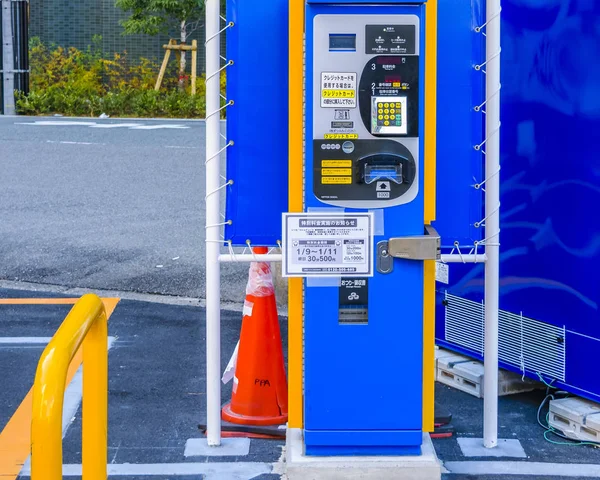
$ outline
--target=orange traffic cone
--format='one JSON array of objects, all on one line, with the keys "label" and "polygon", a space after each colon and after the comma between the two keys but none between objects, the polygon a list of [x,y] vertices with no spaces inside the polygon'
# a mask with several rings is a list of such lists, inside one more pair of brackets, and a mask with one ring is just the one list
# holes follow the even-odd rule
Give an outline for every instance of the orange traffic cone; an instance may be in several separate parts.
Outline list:
[{"label": "orange traffic cone", "polygon": [[[271,272],[269,263],[261,262],[252,262],[250,266],[242,326],[231,401],[222,408],[222,418],[228,422],[246,425],[273,425],[282,424],[287,421],[287,385],[275,296]],[[253,250],[256,254],[268,253],[267,247],[258,247]]]}]

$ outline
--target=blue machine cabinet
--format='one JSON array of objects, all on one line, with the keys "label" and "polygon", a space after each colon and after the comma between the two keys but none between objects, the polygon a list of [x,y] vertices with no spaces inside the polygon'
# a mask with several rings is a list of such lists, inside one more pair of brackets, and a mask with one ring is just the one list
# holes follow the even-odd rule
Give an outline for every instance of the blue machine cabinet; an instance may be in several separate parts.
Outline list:
[{"label": "blue machine cabinet", "polygon": [[[424,121],[424,3],[415,1],[334,1],[308,0],[306,14],[306,146],[305,203],[307,211],[375,211],[375,245],[394,237],[424,235],[423,141]],[[312,278],[305,281],[305,422],[304,438],[306,455],[384,455],[419,454],[422,439],[423,279],[423,262],[394,258],[391,273],[375,272],[372,278],[339,280],[332,284]]]},{"label": "blue machine cabinet", "polygon": [[[598,402],[600,398],[600,379],[595,370],[596,350],[600,344],[600,282],[597,272],[600,265],[600,232],[595,220],[600,191],[600,137],[597,132],[600,126],[599,63],[585,61],[600,56],[600,39],[591,26],[600,22],[600,3],[577,0],[549,0],[545,1],[503,0],[502,11],[501,183],[500,334],[499,357],[501,367],[537,379],[541,376],[552,385]],[[439,344],[479,358],[483,355],[483,315],[479,314],[484,294],[483,266],[450,265],[450,285],[438,284],[438,306],[436,318],[436,337]],[[480,83],[471,68],[444,68],[443,46],[464,37],[464,52],[474,51],[470,64],[482,63],[481,38],[474,32],[473,23],[484,24],[481,1],[439,0],[439,84],[472,85],[474,105],[483,101]],[[456,221],[456,208],[443,210],[443,204],[451,205],[457,189],[451,182],[441,182],[443,163],[450,164],[451,158],[440,153],[453,150],[465,158],[483,136],[466,139],[457,146],[457,136],[442,136],[443,118],[441,114],[438,135],[439,193],[438,228],[450,246],[459,234],[445,227]],[[455,92],[439,88],[438,107],[457,101]],[[484,217],[483,213],[475,211],[470,218],[470,225]],[[463,189],[472,183],[466,174]],[[462,229],[468,229],[469,218],[462,222]]]}]

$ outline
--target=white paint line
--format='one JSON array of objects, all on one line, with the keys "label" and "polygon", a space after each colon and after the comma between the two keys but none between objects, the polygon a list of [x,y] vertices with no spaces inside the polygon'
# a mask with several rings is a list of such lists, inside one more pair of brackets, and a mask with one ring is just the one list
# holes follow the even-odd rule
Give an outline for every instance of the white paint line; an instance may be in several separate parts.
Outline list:
[{"label": "white paint line", "polygon": [[187,129],[191,128],[190,126],[180,125],[140,125],[142,126],[131,127],[132,130],[146,130],[167,129]]},{"label": "white paint line", "polygon": [[482,438],[471,438],[459,437],[457,440],[462,452],[465,457],[500,457],[523,458],[528,458],[519,440],[517,439],[498,439],[498,445],[494,448],[488,448],[484,447],[483,440]]},{"label": "white paint line", "polygon": [[521,475],[534,476],[538,478],[542,478],[546,476],[583,477],[600,477],[600,465],[594,464],[543,463],[539,462],[511,461],[506,462],[498,461],[457,461],[455,462],[445,462],[444,466],[451,474],[474,475]]},{"label": "white paint line", "polygon": [[[263,474],[271,473],[274,465],[270,463],[248,462],[209,462],[195,463],[132,464],[107,464],[108,476],[160,476],[171,475],[175,476],[196,475],[202,475],[204,480],[249,480]],[[81,464],[65,464],[63,468],[63,477],[82,476]],[[30,475],[30,468],[27,464],[22,470],[21,475]]]},{"label": "white paint line", "polygon": [[220,447],[209,446],[206,438],[193,438],[187,440],[186,443],[184,453],[184,457],[191,457],[224,456],[245,456],[249,454],[250,444],[250,438],[222,438]]},{"label": "white paint line", "polygon": [[[135,117],[136,120],[150,121],[173,122],[179,122],[184,121],[187,123],[205,123],[206,119],[182,118],[154,117]],[[91,118],[89,117],[68,116],[58,115],[52,116],[41,116],[35,118],[59,118],[67,120],[85,120]],[[111,116],[109,120],[116,120],[131,121],[133,117],[117,117]],[[19,119],[17,120],[23,119],[23,115],[5,115],[6,118]],[[220,122],[225,124],[226,120],[222,119],[221,118]],[[15,124],[19,124],[16,121]]]},{"label": "white paint line", "polygon": [[96,122],[69,121],[65,121],[59,120],[56,121],[52,120],[45,121],[25,122],[15,122],[16,125],[23,125],[46,126],[89,126],[96,125]]},{"label": "white paint line", "polygon": [[200,147],[181,146],[175,146],[167,145],[169,146],[165,146],[165,148],[174,149],[199,149]]},{"label": "white paint line", "polygon": [[47,140],[47,143],[54,144],[58,144],[79,145],[107,145],[104,143],[86,142],[66,141],[57,141]]},{"label": "white paint line", "polygon": [[51,337],[0,337],[0,345],[11,345],[16,344],[20,345],[35,344],[47,344],[51,339]]},{"label": "white paint line", "polygon": [[110,124],[95,124],[90,127],[93,128],[100,128],[104,129],[121,128],[129,128],[138,126],[142,126],[144,124],[136,123],[114,123]]}]

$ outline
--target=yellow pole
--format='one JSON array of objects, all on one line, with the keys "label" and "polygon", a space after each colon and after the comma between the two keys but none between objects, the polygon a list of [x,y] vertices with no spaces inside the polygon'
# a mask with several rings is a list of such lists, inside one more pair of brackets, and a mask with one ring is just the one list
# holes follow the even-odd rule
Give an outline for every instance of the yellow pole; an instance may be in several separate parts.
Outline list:
[{"label": "yellow pole", "polygon": [[[66,376],[69,363],[69,358],[53,345],[53,340],[46,348],[38,365],[33,390],[33,406],[31,448],[31,480],[62,480],[62,416]],[[37,379],[48,376],[50,381],[44,382]]]},{"label": "yellow pole", "polygon": [[[303,80],[304,55],[303,51],[304,31],[304,0],[289,0],[289,212],[302,212],[304,208],[303,189],[303,125],[304,121],[303,114],[304,101]],[[288,428],[303,428],[303,280],[299,278],[290,278],[288,284]]]},{"label": "yellow pole", "polygon": [[83,386],[82,429],[82,480],[107,480],[107,463],[108,387],[108,341],[107,318],[104,308],[95,322],[91,325],[83,344]]},{"label": "yellow pole", "polygon": [[[424,224],[431,224],[436,218],[436,189],[437,105],[437,0],[428,0],[426,7],[426,39],[425,88],[426,94],[425,103],[425,148],[424,157],[425,209]],[[424,268],[423,351],[423,431],[430,432],[434,431],[435,377],[435,261],[424,261]]]}]

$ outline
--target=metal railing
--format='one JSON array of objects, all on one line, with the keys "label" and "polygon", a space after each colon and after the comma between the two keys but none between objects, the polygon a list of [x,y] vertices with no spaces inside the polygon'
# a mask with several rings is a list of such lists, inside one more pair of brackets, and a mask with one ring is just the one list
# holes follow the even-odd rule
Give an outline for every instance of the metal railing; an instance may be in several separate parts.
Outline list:
[{"label": "metal railing", "polygon": [[87,294],[77,301],[43,352],[37,368],[33,390],[33,411],[31,429],[31,480],[53,480],[62,479],[62,431],[63,403],[69,366],[79,348],[83,343],[83,362],[84,368],[83,383],[82,440],[82,479],[87,480],[105,480],[107,476],[107,400],[108,378],[108,352],[107,315],[101,299],[94,294]]}]

